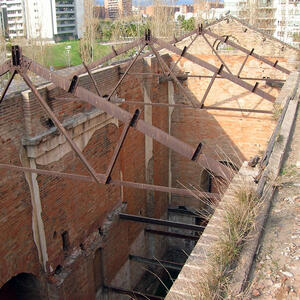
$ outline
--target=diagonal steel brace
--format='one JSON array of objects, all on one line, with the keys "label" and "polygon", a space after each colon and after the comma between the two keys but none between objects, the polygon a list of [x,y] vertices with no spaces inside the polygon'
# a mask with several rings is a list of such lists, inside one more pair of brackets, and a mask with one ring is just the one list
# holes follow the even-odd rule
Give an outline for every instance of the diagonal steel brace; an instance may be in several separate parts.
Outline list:
[{"label": "diagonal steel brace", "polygon": [[98,88],[97,84],[94,78],[87,65],[83,62],[82,63],[86,70],[90,78],[91,79],[94,86],[98,95],[98,96],[102,97],[102,96],[99,89]]},{"label": "diagonal steel brace", "polygon": [[168,73],[171,77],[176,83],[183,93],[184,97],[191,103],[193,107],[197,107],[198,105],[187,93],[185,88],[183,86],[179,81],[176,76],[171,70],[161,57],[157,50],[153,46],[152,44],[149,44],[150,47],[153,52],[160,63],[162,67],[164,67],[168,72]]},{"label": "diagonal steel brace", "polygon": [[[139,119],[135,126],[137,130],[154,139],[160,143],[177,152],[188,159],[192,159],[195,151],[191,146],[168,134],[155,126],[151,125],[140,119]],[[80,98],[83,101],[92,105],[123,122],[127,122],[131,115],[127,111],[108,101],[104,98],[98,96],[92,92],[80,86],[78,86],[73,96]],[[70,85],[70,80],[50,71],[27,57],[23,57],[23,61],[26,63],[30,63],[29,70],[54,83],[58,87],[66,91],[67,92]],[[201,153],[197,160],[197,163],[217,176],[229,179],[232,177],[232,173],[228,168],[217,161]]]},{"label": "diagonal steel brace", "polygon": [[257,59],[286,74],[290,74],[290,71],[283,67],[279,66],[276,62],[274,63],[267,59],[253,52],[252,50],[250,51],[247,49],[239,45],[234,42],[229,40],[228,37],[222,37],[216,34],[209,30],[205,29],[203,29],[203,33],[204,33],[214,38],[219,40],[224,43],[229,45],[242,52],[243,52],[248,55],[252,51],[251,56],[255,57]]},{"label": "diagonal steel brace", "polygon": [[0,103],[1,104],[8,90],[10,85],[13,80],[15,75],[16,75],[17,71],[15,70],[14,70],[4,90],[2,96],[1,94]]},{"label": "diagonal steel brace", "polygon": [[142,52],[146,45],[146,43],[143,44],[143,45],[136,56],[132,61],[120,79],[110,94],[107,99],[107,101],[111,101],[110,100],[113,95],[124,79],[137,60],[141,52]]},{"label": "diagonal steel brace", "polygon": [[104,179],[105,184],[108,184],[111,180],[111,174],[113,170],[113,168],[115,164],[121,149],[128,133],[130,127],[136,126],[135,125],[140,114],[140,110],[138,108],[133,115],[130,121],[125,124],[122,132],[117,145],[114,152],[113,156],[107,169],[105,176],[105,181]]},{"label": "diagonal steel brace", "polygon": [[35,87],[29,78],[26,74],[19,71],[18,72],[24,80],[25,82],[32,91],[35,96],[44,110],[49,116],[53,121],[62,134],[63,134],[73,150],[75,151],[79,158],[80,159],[96,182],[100,184],[101,183],[99,179],[98,180],[97,175],[95,171],[91,166],[75,143],[73,141],[63,126],[55,115],[47,104],[46,102]]},{"label": "diagonal steel brace", "polygon": [[[233,75],[222,70],[220,73],[223,77],[244,88],[252,92],[253,88],[254,87],[250,84]],[[215,73],[218,72],[218,68],[211,64],[195,56],[188,53],[185,53],[184,57],[193,62]],[[178,48],[165,42],[162,40],[156,38],[152,38],[153,42],[173,52],[178,55],[181,55],[181,50]],[[271,102],[275,102],[275,97],[267,93],[262,90],[257,88],[253,92],[258,95]]]}]

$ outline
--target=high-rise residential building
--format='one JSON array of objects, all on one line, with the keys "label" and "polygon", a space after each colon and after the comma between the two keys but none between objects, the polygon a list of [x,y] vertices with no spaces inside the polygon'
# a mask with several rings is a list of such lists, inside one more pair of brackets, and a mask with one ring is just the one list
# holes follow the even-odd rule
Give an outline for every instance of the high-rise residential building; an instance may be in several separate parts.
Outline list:
[{"label": "high-rise residential building", "polygon": [[7,19],[7,28],[6,28],[8,36],[12,38],[21,37],[25,35],[25,14],[24,9],[23,0],[1,0],[0,2],[3,13],[7,12],[6,13],[6,17],[4,14],[3,17]]},{"label": "high-rise residential building", "polygon": [[29,39],[34,39],[39,38],[47,40],[64,40],[76,38],[81,38],[83,33],[83,23],[84,9],[83,0],[12,0],[0,0],[0,6],[7,9],[8,34],[10,38],[21,37],[25,37]]},{"label": "high-rise residential building", "polygon": [[120,17],[126,16],[130,16],[132,13],[132,0],[104,0],[104,3],[105,9],[107,12],[108,17],[114,19]]},{"label": "high-rise residential building", "polygon": [[52,6],[56,5],[55,6],[55,12],[53,15],[53,21],[54,33],[55,37],[59,40],[63,40],[73,38],[81,38],[83,33],[84,5],[83,0],[55,0],[57,1],[52,0]]},{"label": "high-rise residential building", "polygon": [[7,13],[7,8],[3,6],[2,8],[0,5],[0,35],[1,33],[4,37],[8,37],[8,30]]},{"label": "high-rise residential building", "polygon": [[237,17],[251,25],[253,25],[264,32],[294,46],[299,47],[300,35],[300,2],[297,0],[257,0],[259,1],[251,0],[224,0],[224,10],[230,12],[230,14]]},{"label": "high-rise residential building", "polygon": [[300,2],[296,0],[277,0],[278,4],[278,8],[276,11],[276,30],[274,36],[283,41],[298,47],[300,46]]}]

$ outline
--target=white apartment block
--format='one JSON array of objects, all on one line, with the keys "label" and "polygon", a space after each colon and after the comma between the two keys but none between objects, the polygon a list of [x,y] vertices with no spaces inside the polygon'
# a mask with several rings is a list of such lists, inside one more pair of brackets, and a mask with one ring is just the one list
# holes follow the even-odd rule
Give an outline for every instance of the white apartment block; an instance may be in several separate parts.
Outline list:
[{"label": "white apartment block", "polygon": [[81,38],[83,34],[83,29],[84,9],[83,0],[0,0],[0,7],[7,7],[7,31],[10,38],[23,37],[30,39],[42,38],[44,40],[64,40],[77,38]]},{"label": "white apartment block", "polygon": [[132,0],[104,0],[104,3],[105,9],[107,13],[107,17],[114,19],[115,19],[122,16],[128,16],[132,15]]},{"label": "white apartment block", "polygon": [[6,28],[8,35],[12,38],[21,37],[25,35],[25,18],[23,0],[0,0],[1,7],[6,8],[6,13],[7,25],[6,23],[7,28]]},{"label": "white apartment block", "polygon": [[300,43],[300,2],[291,0],[276,0],[278,7],[276,13],[276,30],[274,36],[279,39],[294,46],[299,47]]},{"label": "white apartment block", "polygon": [[257,0],[259,1],[251,0],[224,0],[224,8],[225,12],[230,12],[230,14],[239,18],[269,34],[283,41],[298,48],[300,44],[296,37],[298,35],[300,36],[300,2],[297,0]]}]

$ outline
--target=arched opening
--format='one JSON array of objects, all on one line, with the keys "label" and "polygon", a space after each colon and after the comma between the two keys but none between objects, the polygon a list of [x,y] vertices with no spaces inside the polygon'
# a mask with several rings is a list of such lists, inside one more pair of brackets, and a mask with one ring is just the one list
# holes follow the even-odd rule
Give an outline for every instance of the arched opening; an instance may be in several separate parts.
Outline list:
[{"label": "arched opening", "polygon": [[9,281],[4,284],[0,290],[0,300],[41,300],[43,299],[41,291],[41,286],[39,281],[35,275],[28,273],[21,273],[16,276],[12,277]]},{"label": "arched opening", "polygon": [[[236,50],[233,47],[217,39],[216,39],[213,44],[213,46],[217,51],[220,50]],[[237,38],[231,35],[227,36],[225,35],[221,36],[226,39],[227,38],[231,40],[233,42],[237,44],[240,44]]]}]

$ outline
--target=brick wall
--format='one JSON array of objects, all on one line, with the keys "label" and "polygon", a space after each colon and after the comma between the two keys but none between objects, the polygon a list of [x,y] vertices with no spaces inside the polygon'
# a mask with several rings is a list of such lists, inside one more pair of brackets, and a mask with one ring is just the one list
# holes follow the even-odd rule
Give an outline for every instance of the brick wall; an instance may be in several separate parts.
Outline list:
[{"label": "brick wall", "polygon": [[[137,264],[129,263],[128,256],[133,251],[135,255],[149,256],[162,254],[166,246],[161,237],[143,235],[144,225],[118,219],[118,212],[123,211],[130,214],[149,216],[155,218],[166,217],[169,204],[169,194],[110,185],[106,186],[56,177],[26,175],[0,169],[1,232],[5,241],[0,247],[1,261],[1,285],[20,272],[35,273],[45,284],[47,280],[49,294],[56,295],[58,299],[92,299],[95,295],[95,269],[105,285],[115,284],[121,287],[133,288],[141,272]],[[151,116],[147,111],[148,122],[193,146],[204,143],[203,152],[220,160],[231,159],[238,167],[241,160],[247,159],[263,150],[274,125],[271,115],[248,113],[224,112],[174,108],[172,114],[169,108],[154,105]],[[44,122],[48,119],[31,93],[26,91],[21,94],[6,98],[0,107],[0,162],[35,167],[43,169],[87,175],[87,171],[62,137]],[[181,157],[155,141],[150,152],[145,145],[151,145],[140,132],[131,127],[111,177],[115,179],[168,186],[170,173],[173,187],[189,184],[206,187],[200,166]],[[95,170],[100,173],[105,172],[124,125],[106,114],[85,104],[54,99],[54,97],[65,97],[66,93],[56,89],[48,90],[46,86],[41,86],[40,91]],[[150,100],[157,103],[186,102],[175,85],[173,94],[170,82],[161,82],[155,77],[129,75],[116,92],[119,97],[131,101],[144,101],[147,85]],[[253,95],[222,79],[218,79],[208,97],[206,104],[272,110],[272,104]],[[109,67],[93,73],[102,94],[108,94],[120,78],[120,73],[126,70],[122,65]],[[193,97],[199,100],[210,80],[189,78],[184,84]],[[278,76],[272,70],[250,59],[244,71],[248,76]],[[155,58],[150,58],[136,64],[130,72],[161,72]],[[210,74],[182,59],[177,71],[186,71],[192,74]],[[223,57],[235,73],[243,60],[243,56],[228,56]],[[199,203],[183,197],[173,197],[171,204],[201,207]],[[139,104],[131,105],[123,103],[119,105],[133,114],[136,108],[141,108],[141,119],[146,118],[146,109]],[[217,60],[209,53],[196,55],[218,66]],[[82,75],[79,83],[90,89],[94,89],[87,77]],[[95,254],[101,248],[102,266],[97,270]],[[278,91],[267,86],[259,85],[265,90],[276,96]],[[164,57],[171,65],[176,60],[176,56]],[[67,237],[63,245],[63,235]]]},{"label": "brick wall", "polygon": [[[202,152],[220,161],[227,161],[239,167],[243,161],[263,152],[275,125],[275,121],[272,112],[274,108],[273,103],[260,97],[225,79],[216,79],[205,101],[205,106],[213,106],[231,108],[238,108],[262,110],[271,112],[270,114],[264,113],[202,110],[190,108],[180,109],[175,108],[172,114],[172,129],[171,134],[196,147],[199,142],[203,143]],[[172,186],[180,186],[179,182],[186,186],[190,184],[196,187],[207,189],[206,183],[201,178],[207,176],[192,162],[188,162],[176,153],[172,153]],[[280,72],[250,57],[241,75],[250,78],[258,78],[269,77],[277,79],[286,77]],[[190,77],[183,83],[192,98],[200,102],[210,82],[211,78],[198,78]],[[186,72],[190,75],[212,75],[212,73],[183,58],[177,66],[178,72]],[[244,60],[244,56],[232,55],[222,55],[223,59],[233,74],[237,73]],[[267,86],[264,81],[259,81],[259,88],[277,98],[279,88]],[[218,67],[221,65],[216,56],[211,54],[197,55],[197,57]],[[188,103],[174,83],[175,88],[174,97],[175,103]],[[178,206],[182,198],[173,197],[173,204]],[[173,54],[171,64],[178,60],[178,56]],[[185,199],[185,205],[189,205],[191,199]],[[253,85],[257,81],[247,80]],[[285,62],[286,58],[281,58],[281,62]],[[201,203],[192,204],[201,207]],[[200,46],[200,41],[194,43]]]},{"label": "brick wall", "polygon": [[[0,250],[1,259],[0,278],[0,284],[1,286],[12,277],[22,272],[30,273],[39,276],[40,272],[40,268],[38,254],[33,240],[32,219],[32,208],[30,198],[30,190],[25,178],[18,173],[11,171],[0,169],[0,203],[1,207],[0,214],[1,241]],[[21,138],[24,133],[24,121],[21,94],[13,98],[6,99],[1,103],[0,114],[0,161],[3,163],[9,163],[17,165],[21,165],[21,160],[24,154],[20,146]]]}]

